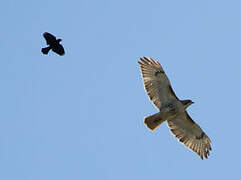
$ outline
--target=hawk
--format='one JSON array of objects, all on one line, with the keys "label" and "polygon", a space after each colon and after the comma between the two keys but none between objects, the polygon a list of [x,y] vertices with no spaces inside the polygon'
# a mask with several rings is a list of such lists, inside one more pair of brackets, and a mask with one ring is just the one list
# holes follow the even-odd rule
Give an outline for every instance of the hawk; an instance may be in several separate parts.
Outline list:
[{"label": "hawk", "polygon": [[207,135],[203,131],[198,124],[195,123],[187,113],[186,108],[194,103],[190,100],[180,100],[175,94],[172,88],[169,80],[162,67],[159,62],[154,60],[150,58],[143,57],[138,61],[142,74],[143,81],[145,89],[150,99],[160,112],[144,118],[144,122],[149,129],[153,131],[157,129],[157,127],[166,121],[173,135],[183,144],[194,152],[203,160],[203,155],[207,160],[211,149],[211,141]]},{"label": "hawk", "polygon": [[51,34],[47,32],[46,31],[43,35],[46,41],[47,45],[49,45],[49,46],[45,48],[41,48],[43,49],[41,50],[43,54],[48,54],[48,53],[51,49],[56,53],[62,56],[62,55],[66,54],[65,53],[63,46],[59,43],[63,40],[61,39],[56,39],[56,37]]}]

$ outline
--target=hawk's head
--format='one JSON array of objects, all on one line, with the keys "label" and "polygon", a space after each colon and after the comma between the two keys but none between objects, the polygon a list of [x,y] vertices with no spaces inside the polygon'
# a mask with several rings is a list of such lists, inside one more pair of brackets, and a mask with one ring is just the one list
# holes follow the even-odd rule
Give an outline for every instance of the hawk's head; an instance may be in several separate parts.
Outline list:
[{"label": "hawk's head", "polygon": [[184,105],[185,109],[189,106],[194,103],[192,100],[183,100],[180,102]]}]

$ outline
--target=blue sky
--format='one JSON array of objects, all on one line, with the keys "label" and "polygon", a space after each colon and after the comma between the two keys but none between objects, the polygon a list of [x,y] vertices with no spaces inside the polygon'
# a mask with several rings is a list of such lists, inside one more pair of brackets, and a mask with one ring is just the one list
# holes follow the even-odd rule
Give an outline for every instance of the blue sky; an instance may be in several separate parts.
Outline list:
[{"label": "blue sky", "polygon": [[[241,20],[240,1],[205,0],[199,1],[184,0],[158,1],[128,0],[116,1],[71,0],[13,1],[9,0],[1,3],[0,12],[1,27],[0,96],[0,180],[62,180],[97,179],[106,180],[187,179],[236,179],[241,176],[240,167],[240,127],[241,57]],[[212,150],[209,160],[200,160],[198,156],[186,148],[173,137],[165,123],[155,132],[150,132],[143,123],[143,117],[157,112],[145,93],[137,61],[141,56],[149,56],[159,61],[168,75],[174,90],[180,99],[191,99],[196,103],[188,108],[189,115],[199,124],[212,140]],[[47,45],[41,34],[46,31],[63,39],[66,55],[62,57],[50,52],[48,56],[41,54],[41,48]]]}]

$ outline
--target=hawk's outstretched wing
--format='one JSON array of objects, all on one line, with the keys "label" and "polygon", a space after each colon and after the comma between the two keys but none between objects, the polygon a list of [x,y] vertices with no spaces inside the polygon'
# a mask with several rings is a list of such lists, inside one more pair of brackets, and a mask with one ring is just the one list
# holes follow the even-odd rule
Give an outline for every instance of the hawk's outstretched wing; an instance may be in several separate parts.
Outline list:
[{"label": "hawk's outstretched wing", "polygon": [[150,99],[155,105],[158,109],[161,109],[162,104],[169,101],[174,98],[178,100],[171,86],[170,82],[163,69],[159,63],[158,61],[155,61],[150,58],[142,57],[144,58],[140,58],[140,62],[138,62],[140,66],[142,74],[144,86],[147,93]]},{"label": "hawk's outstretched wing", "polygon": [[56,37],[53,35],[47,32],[46,31],[43,35],[46,41],[47,45],[51,45],[52,44],[56,41]]},{"label": "hawk's outstretched wing", "polygon": [[60,44],[57,45],[52,48],[52,49],[54,52],[60,55],[64,55],[65,53],[63,46]]},{"label": "hawk's outstretched wing", "polygon": [[194,122],[188,114],[189,113],[185,112],[172,119],[168,119],[167,122],[170,129],[170,130],[177,139],[187,147],[196,153],[203,159],[203,154],[205,158],[208,158],[209,152],[211,149],[211,144],[210,146],[211,141],[207,135],[203,132],[199,125]]}]

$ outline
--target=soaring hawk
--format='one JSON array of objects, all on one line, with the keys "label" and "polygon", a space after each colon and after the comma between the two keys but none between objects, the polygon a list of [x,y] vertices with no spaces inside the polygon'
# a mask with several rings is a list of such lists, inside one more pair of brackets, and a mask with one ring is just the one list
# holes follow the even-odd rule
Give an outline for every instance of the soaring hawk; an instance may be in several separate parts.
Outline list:
[{"label": "soaring hawk", "polygon": [[200,156],[201,160],[203,157],[208,158],[209,152],[211,149],[211,141],[207,135],[203,132],[199,125],[195,123],[187,113],[186,108],[193,103],[191,100],[179,100],[175,94],[171,86],[170,82],[163,69],[159,62],[154,60],[150,58],[142,57],[138,62],[140,66],[142,74],[143,81],[145,89],[150,99],[154,104],[158,108],[159,112],[153,115],[144,118],[144,122],[149,129],[153,131],[161,124],[166,121],[172,133],[180,142]]},{"label": "soaring hawk", "polygon": [[53,35],[47,32],[46,31],[43,35],[46,41],[47,45],[49,45],[49,46],[45,48],[41,48],[43,49],[41,50],[43,54],[48,54],[48,53],[51,49],[56,53],[62,56],[62,55],[66,54],[65,53],[63,46],[59,43],[63,40],[61,39],[55,39],[57,38]]}]

